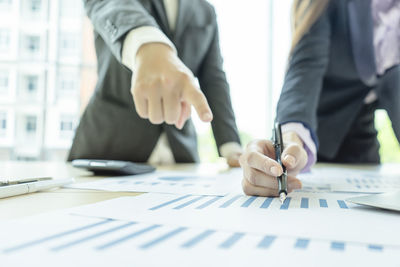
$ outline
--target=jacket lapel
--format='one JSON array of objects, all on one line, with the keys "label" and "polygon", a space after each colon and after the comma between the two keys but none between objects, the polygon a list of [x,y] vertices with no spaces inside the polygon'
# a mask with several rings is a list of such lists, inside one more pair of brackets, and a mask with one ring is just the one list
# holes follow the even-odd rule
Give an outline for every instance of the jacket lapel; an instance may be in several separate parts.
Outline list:
[{"label": "jacket lapel", "polygon": [[164,6],[163,0],[152,0],[152,3],[155,11],[159,19],[159,25],[165,34],[166,33],[170,38],[171,36],[171,31],[169,25],[168,20]]},{"label": "jacket lapel", "polygon": [[356,67],[362,81],[369,86],[375,85],[377,81],[375,55],[373,43],[373,23],[371,5],[371,0],[350,0],[348,4],[349,24],[352,46],[352,50]]},{"label": "jacket lapel", "polygon": [[179,40],[184,31],[188,24],[188,23],[192,16],[192,8],[193,0],[178,0],[179,2],[179,6],[177,22],[174,37],[175,40]]}]

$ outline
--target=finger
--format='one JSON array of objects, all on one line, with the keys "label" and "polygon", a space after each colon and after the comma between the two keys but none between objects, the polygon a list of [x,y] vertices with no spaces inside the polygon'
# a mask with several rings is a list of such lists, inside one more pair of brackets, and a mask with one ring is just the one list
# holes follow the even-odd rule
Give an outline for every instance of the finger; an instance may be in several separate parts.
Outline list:
[{"label": "finger", "polygon": [[271,188],[272,189],[277,189],[278,187],[278,182],[276,176],[274,176],[268,175],[263,172],[259,171],[259,170],[247,167],[248,168],[243,168],[243,170],[244,178],[247,179],[249,183],[255,186]]},{"label": "finger", "polygon": [[250,149],[245,152],[240,158],[240,163],[242,167],[248,167],[253,168],[265,173],[265,174],[273,176],[280,176],[283,172],[282,166],[279,163],[254,149]]},{"label": "finger", "polygon": [[278,195],[278,193],[277,189],[262,187],[256,186],[251,184],[247,179],[243,179],[242,182],[242,186],[243,192],[247,195],[253,195],[267,197],[274,197]]},{"label": "finger", "polygon": [[153,98],[148,100],[148,109],[149,119],[151,123],[156,124],[160,124],[164,121],[163,114],[163,108],[162,99],[153,97]]},{"label": "finger", "polygon": [[[243,179],[242,182],[242,186],[243,190],[246,195],[254,195],[266,197],[277,197],[278,195],[278,188],[272,188],[256,186],[251,184],[247,179]],[[292,192],[292,191],[297,189],[301,189],[302,185],[300,181],[297,179],[293,177],[288,177],[288,193]]]},{"label": "finger", "polygon": [[180,116],[181,112],[181,104],[178,95],[174,93],[166,94],[163,98],[163,108],[164,120],[169,124],[175,124],[178,120]]},{"label": "finger", "polygon": [[213,117],[213,115],[206,99],[203,93],[198,89],[192,85],[187,85],[184,90],[183,93],[182,98],[190,104],[193,105],[200,119],[204,122],[208,122],[212,121]]},{"label": "finger", "polygon": [[240,167],[239,159],[240,155],[240,154],[235,154],[228,157],[227,162],[229,166],[230,167],[234,168],[236,167]]},{"label": "finger", "polygon": [[288,171],[299,170],[300,170],[306,165],[307,161],[307,154],[304,149],[304,148],[299,145],[295,143],[293,143],[286,146],[282,154],[282,163],[287,167]]},{"label": "finger", "polygon": [[181,110],[180,119],[179,117],[177,124],[176,122],[176,126],[178,129],[182,129],[186,121],[190,118],[191,114],[191,107],[187,102],[183,101],[181,103]]},{"label": "finger", "polygon": [[136,110],[139,116],[144,119],[148,119],[148,102],[145,98],[136,96],[134,95],[133,97]]}]

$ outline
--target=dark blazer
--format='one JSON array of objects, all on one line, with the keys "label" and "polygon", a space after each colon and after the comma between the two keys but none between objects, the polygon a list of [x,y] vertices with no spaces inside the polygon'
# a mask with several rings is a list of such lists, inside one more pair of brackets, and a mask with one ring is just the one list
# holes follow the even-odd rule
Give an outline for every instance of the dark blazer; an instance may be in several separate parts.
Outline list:
[{"label": "dark blazer", "polygon": [[400,141],[400,75],[399,68],[395,67],[387,73],[383,83],[382,77],[377,78],[373,42],[373,24],[370,0],[332,0],[324,14],[320,17],[307,34],[303,37],[295,48],[291,56],[277,110],[277,118],[279,122],[301,122],[311,130],[314,140],[319,144],[318,153],[326,158],[334,158],[338,151],[339,147],[364,104],[364,100],[371,89],[376,89],[378,96],[378,106],[387,110],[396,136]]},{"label": "dark blazer", "polygon": [[153,125],[147,120],[141,119],[136,112],[130,91],[132,72],[121,64],[121,50],[125,35],[132,29],[142,26],[152,26],[160,28],[176,46],[180,58],[198,79],[202,90],[206,97],[213,113],[212,129],[218,147],[227,142],[240,142],[231,103],[228,84],[222,65],[222,59],[219,46],[218,31],[215,12],[212,6],[204,0],[180,0],[176,30],[173,34],[169,29],[167,17],[162,0],[86,0],[85,5],[86,12],[93,24],[95,33],[95,44],[98,62],[98,80],[95,92],[82,117],[76,133],[68,160],[83,158],[126,160],[137,162],[143,162],[147,161],[157,142],[161,133],[165,131],[176,162],[195,162],[199,160],[195,129],[190,119],[181,131],[170,125]]}]

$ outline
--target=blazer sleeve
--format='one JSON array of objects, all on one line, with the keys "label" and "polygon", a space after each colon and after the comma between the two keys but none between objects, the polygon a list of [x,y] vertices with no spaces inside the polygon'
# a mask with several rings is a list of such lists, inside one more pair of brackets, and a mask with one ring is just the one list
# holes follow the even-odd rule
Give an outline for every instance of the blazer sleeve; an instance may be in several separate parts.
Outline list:
[{"label": "blazer sleeve", "polygon": [[219,44],[219,35],[215,12],[212,8],[213,16],[214,32],[212,41],[205,57],[201,65],[198,76],[200,86],[207,99],[214,116],[211,123],[214,136],[219,153],[221,156],[220,147],[224,144],[230,142],[236,142],[240,145],[240,141],[230,97],[230,90],[223,67],[223,61]]},{"label": "blazer sleeve", "polygon": [[105,1],[101,0],[84,0],[84,6],[87,14],[93,25],[95,31],[100,35],[119,62],[121,62],[123,38],[130,30],[143,26],[151,26],[159,28],[159,27],[155,20],[138,0],[109,0]]},{"label": "blazer sleeve", "polygon": [[290,122],[299,122],[309,129],[312,137],[318,148],[318,140],[316,136],[317,126],[317,109],[324,78],[329,61],[329,57],[331,34],[330,7],[326,10],[299,42],[293,51],[289,61],[283,87],[277,107],[277,121],[283,124]]}]

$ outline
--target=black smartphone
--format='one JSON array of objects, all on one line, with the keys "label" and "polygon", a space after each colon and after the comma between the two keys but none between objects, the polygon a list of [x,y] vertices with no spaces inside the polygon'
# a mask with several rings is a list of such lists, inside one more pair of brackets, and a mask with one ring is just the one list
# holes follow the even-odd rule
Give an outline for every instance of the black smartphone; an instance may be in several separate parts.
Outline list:
[{"label": "black smartphone", "polygon": [[72,165],[77,168],[83,168],[88,170],[94,172],[94,175],[105,176],[111,176],[132,175],[143,174],[152,172],[157,169],[152,166],[144,164],[129,162],[130,161],[107,160],[83,159],[72,160]]}]

